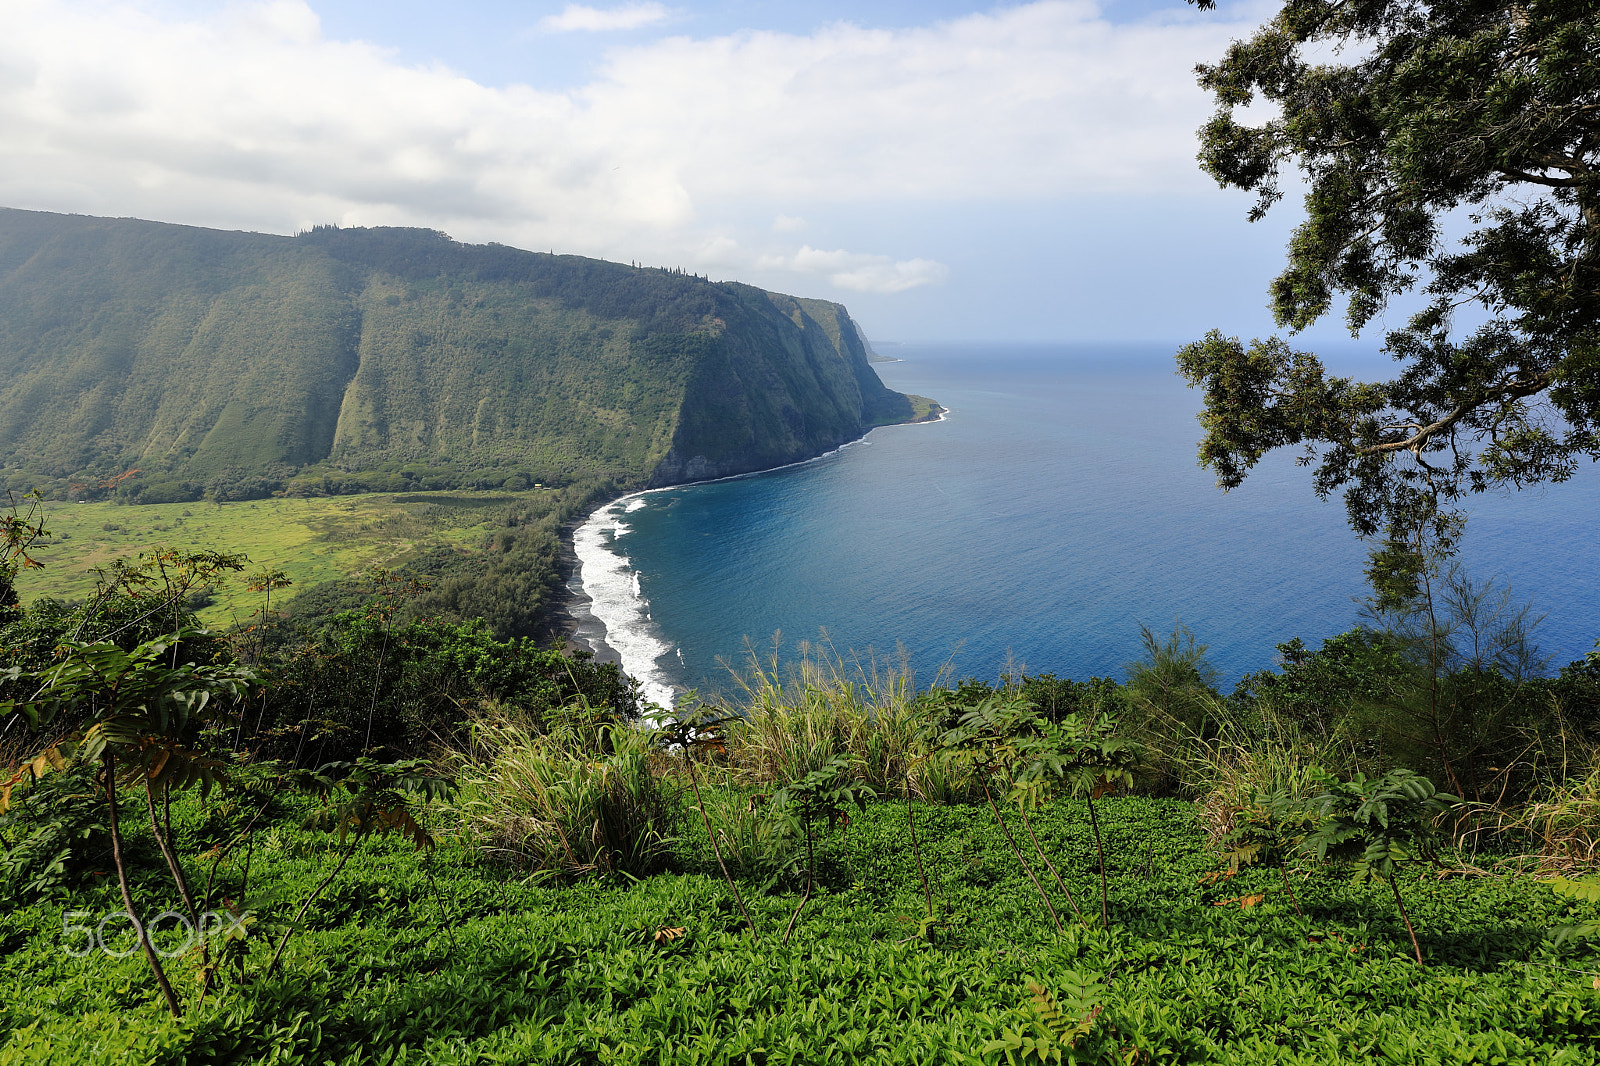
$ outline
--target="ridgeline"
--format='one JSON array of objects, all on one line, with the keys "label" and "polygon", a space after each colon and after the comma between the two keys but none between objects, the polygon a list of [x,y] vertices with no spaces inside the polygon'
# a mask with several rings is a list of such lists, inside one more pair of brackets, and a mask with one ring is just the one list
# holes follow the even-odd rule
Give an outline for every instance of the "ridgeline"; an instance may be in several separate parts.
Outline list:
[{"label": "ridgeline", "polygon": [[63,498],[155,503],[363,492],[603,484],[628,489],[760,470],[821,454],[877,425],[912,420],[927,407],[884,387],[870,366],[867,345],[843,307],[662,269],[456,242],[440,232],[419,229],[318,227],[295,238],[164,224],[0,209],[0,487]]}]

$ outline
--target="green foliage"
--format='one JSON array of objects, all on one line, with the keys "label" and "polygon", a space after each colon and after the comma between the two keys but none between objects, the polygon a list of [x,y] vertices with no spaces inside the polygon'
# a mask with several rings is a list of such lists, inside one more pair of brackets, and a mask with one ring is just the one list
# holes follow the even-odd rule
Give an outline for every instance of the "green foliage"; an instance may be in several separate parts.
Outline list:
[{"label": "green foliage", "polygon": [[1145,765],[1156,788],[1174,788],[1197,759],[1203,761],[1206,747],[1216,739],[1226,714],[1216,687],[1218,674],[1205,657],[1207,649],[1187,627],[1178,625],[1164,642],[1146,627],[1140,626],[1144,657],[1127,665],[1128,683],[1120,690],[1122,731],[1149,749]]},{"label": "green foliage", "polygon": [[878,794],[911,788],[919,792],[940,791],[939,783],[930,779],[926,763],[917,759],[915,736],[919,725],[914,679],[908,669],[853,657],[848,662],[828,645],[800,643],[800,660],[786,667],[779,663],[776,651],[764,662],[751,650],[744,671],[735,675],[739,690],[724,713],[723,746],[727,763],[746,780],[779,787],[801,780],[836,757],[847,756],[858,769],[862,780]]},{"label": "green foliage", "polygon": [[1237,685],[1233,698],[1234,704],[1270,705],[1272,714],[1311,734],[1325,737],[1337,731],[1353,708],[1378,702],[1387,697],[1410,672],[1404,642],[1396,635],[1377,629],[1358,628],[1328,638],[1313,652],[1298,638],[1277,646],[1281,664],[1280,672],[1261,671],[1247,675]]},{"label": "green foliage", "polygon": [[1086,720],[1074,715],[1048,725],[1035,721],[1036,735],[1021,735],[1016,742],[1018,767],[1014,772],[1013,793],[1025,800],[1041,789],[1064,787],[1073,795],[1085,798],[1096,843],[1102,890],[1102,922],[1108,929],[1110,922],[1104,848],[1094,801],[1103,794],[1133,787],[1135,773],[1145,761],[1144,746],[1115,736],[1116,721],[1108,715]]},{"label": "green foliage", "polygon": [[1280,791],[1251,794],[1246,803],[1232,811],[1232,825],[1218,840],[1231,874],[1236,874],[1243,866],[1255,864],[1283,866],[1300,850],[1315,822],[1316,815],[1298,794]]},{"label": "green foliage", "polygon": [[448,798],[455,790],[454,779],[433,772],[426,760],[399,760],[386,763],[365,756],[353,762],[326,763],[313,772],[295,774],[291,780],[301,789],[317,797],[320,805],[303,820],[302,828],[336,833],[344,847],[335,866],[308,894],[284,930],[263,974],[268,979],[274,975],[291,937],[299,930],[306,913],[342,872],[360,844],[371,838],[394,833],[410,841],[417,850],[432,849],[436,842],[417,819],[413,804]]},{"label": "green foliage", "polygon": [[1438,838],[1437,822],[1460,801],[1455,797],[1438,791],[1429,779],[1400,768],[1375,779],[1360,773],[1345,781],[1326,776],[1321,779],[1322,791],[1306,804],[1318,818],[1315,828],[1305,837],[1302,847],[1324,860],[1355,861],[1358,876],[1375,876],[1392,881],[1399,861],[1430,858]]},{"label": "green foliage", "polygon": [[[1037,891],[1058,933],[1063,929],[1053,901],[1016,842],[995,799],[996,791],[1019,799],[1019,811],[1038,855],[1060,882],[1028,820],[1027,804],[1037,793],[1030,785],[1042,782],[1040,729],[1047,727],[1052,738],[1064,742],[1065,735],[1059,725],[1048,725],[1034,714],[1034,708],[1013,689],[988,695],[974,703],[966,702],[961,691],[931,690],[919,702],[927,718],[918,738],[929,759],[949,771],[971,774],[978,784],[1018,863]],[[1069,756],[1061,752],[1052,752],[1064,770]],[[1018,773],[1030,774],[1029,781],[1018,789]],[[1069,893],[1068,901],[1077,909]]]},{"label": "green foliage", "polygon": [[7,787],[9,803],[0,814],[0,895],[8,907],[38,899],[59,899],[95,868],[104,869],[111,862],[104,808],[93,767],[76,766],[34,780],[21,795]]},{"label": "green foliage", "polygon": [[20,600],[14,584],[19,570],[39,568],[43,565],[27,553],[36,542],[46,539],[51,535],[44,525],[39,496],[35,494],[19,499],[15,492],[7,491],[8,513],[0,518],[0,626],[9,622],[17,612]]},{"label": "green foliage", "polygon": [[[63,606],[24,612],[7,697],[29,703],[43,673],[78,658],[61,691],[81,681],[85,722],[136,703],[147,761],[101,778],[66,765],[83,747],[58,746],[14,785],[0,871],[15,886],[0,924],[16,995],[0,1005],[0,1058],[43,1058],[85,1025],[101,1026],[106,1057],[232,1061],[440,1060],[811,1061],[1280,1061],[1287,1045],[1308,1063],[1379,1057],[1575,1061],[1600,1035],[1591,1016],[1595,903],[1503,877],[1407,880],[1408,859],[1436,857],[1443,873],[1469,870],[1425,816],[1451,804],[1415,775],[1314,777],[1340,736],[1415,675],[1417,656],[1398,629],[1337,637],[1317,652],[1286,644],[1283,673],[1259,676],[1226,701],[1215,693],[1194,640],[1155,641],[1141,705],[1112,683],[1017,677],[916,693],[908,677],[817,658],[788,673],[762,667],[746,707],[697,704],[650,738],[626,724],[637,697],[617,671],[491,634],[482,626],[409,621],[402,574],[364,612],[343,618],[300,656],[266,629],[239,638],[276,687],[234,719],[226,684],[202,700],[198,691],[233,670],[223,645],[178,630],[150,641],[61,644]],[[60,951],[110,910],[157,915],[154,949],[174,943],[173,914],[211,910],[233,916],[231,930],[168,960],[182,1022],[157,1023],[133,961]],[[1139,706],[1173,708],[1192,759],[1169,762],[1187,792],[1221,795],[1231,870],[1220,874],[1196,805],[1110,795],[1141,782]],[[115,583],[96,610],[121,640],[184,617],[192,587],[174,555]],[[126,903],[85,873],[118,779],[143,786],[148,826],[123,815]],[[443,824],[424,807],[449,792],[450,776],[406,756],[442,738],[469,745],[474,734],[451,727],[476,714],[480,725]],[[1586,757],[1576,740],[1568,791],[1535,793],[1565,808],[1548,820],[1581,853]],[[1289,884],[1284,861],[1320,839],[1325,857],[1361,859],[1377,885],[1312,871]],[[1421,962],[1410,910],[1427,931],[1430,973],[1402,973],[1392,963],[1400,935],[1378,890],[1389,890]],[[1587,706],[1588,662],[1514,695]],[[1099,886],[1104,926],[1062,926],[1051,901]],[[482,845],[496,833],[553,877],[485,863]],[[182,759],[211,760],[228,791],[203,808]],[[905,805],[867,801],[876,774],[896,792],[958,801],[917,803],[915,844]],[[320,769],[296,774],[217,750],[226,740]],[[1515,670],[1515,643],[1478,642],[1485,677]],[[676,832],[677,792],[687,776],[706,835]],[[1010,830],[1019,816],[1057,891],[1047,892]],[[1352,759],[1381,770],[1388,743],[1373,735]],[[378,760],[359,753],[365,730],[397,749]],[[823,834],[823,819],[854,806],[848,832]],[[297,778],[317,795],[310,809],[284,786]],[[226,708],[230,729],[204,734],[197,728]],[[183,737],[171,775],[153,759]],[[149,875],[165,864],[179,901]],[[755,933],[786,919],[785,943]],[[331,764],[315,730],[330,731]]]},{"label": "green foliage", "polygon": [[656,725],[651,738],[654,745],[667,752],[681,753],[708,841],[724,878],[754,942],[760,942],[759,932],[724,858],[717,833],[712,826],[696,768],[696,757],[701,753],[725,752],[724,732],[731,719],[718,708],[699,702],[697,694],[691,691],[680,699],[680,708],[672,718]]},{"label": "green foliage", "polygon": [[[162,811],[169,811],[172,795],[197,785],[207,794],[224,774],[224,762],[198,743],[201,728],[217,717],[221,699],[236,700],[260,679],[252,669],[229,665],[196,665],[180,656],[186,633],[180,630],[171,637],[146,642],[128,651],[112,643],[63,642],[58,662],[29,679],[39,685],[30,700],[0,703],[0,712],[25,715],[34,729],[49,725],[63,710],[88,726],[51,744],[0,790],[0,813],[7,807],[13,787],[26,775],[36,779],[49,771],[64,771],[70,763],[101,769],[97,782],[105,796],[112,855],[126,915],[173,1018],[182,1014],[181,1000],[171,986],[134,901],[118,818],[118,791],[123,784],[142,786],[152,832],[193,928],[200,914],[174,846],[171,826],[158,815],[158,795]],[[172,585],[168,569],[159,568],[170,600]],[[133,591],[154,586],[132,582]],[[176,565],[187,574],[190,559]]]},{"label": "green foliage", "polygon": [[809,833],[811,824],[820,819],[833,823],[846,817],[846,806],[864,807],[867,800],[876,798],[875,791],[855,778],[856,768],[848,757],[840,755],[832,758],[824,765],[773,793],[769,799],[770,809],[780,817],[789,820]]},{"label": "green foliage", "polygon": [[187,634],[181,632],[173,638],[146,642],[128,652],[110,643],[63,642],[60,662],[36,674],[40,694],[30,701],[0,704],[0,712],[22,713],[35,728],[48,724],[60,713],[88,708],[94,720],[84,734],[78,757],[92,763],[109,750],[147,762],[153,779],[180,789],[196,782],[210,783],[209,771],[182,746],[190,742],[215,699],[237,699],[258,681],[258,675],[248,668],[228,665],[200,665],[175,660]]},{"label": "green foliage", "polygon": [[[1408,900],[1430,930],[1430,970],[1395,964],[1405,933],[1380,915],[1386,895],[1337,875],[1313,874],[1301,887],[1312,922],[1290,928],[1273,896],[1255,907],[1217,906],[1219,890],[1198,880],[1213,864],[1190,804],[1122,797],[1102,803],[1106,834],[1136,859],[1111,869],[1119,926],[1111,933],[1076,926],[1060,939],[1026,901],[1031,889],[1015,870],[984,887],[963,886],[949,856],[1008,853],[984,809],[930,806],[924,835],[955,917],[935,943],[907,938],[900,915],[920,899],[899,803],[869,803],[849,830],[860,888],[817,894],[789,944],[751,942],[722,884],[700,873],[662,873],[636,883],[524,884],[444,833],[426,863],[398,862],[412,847],[399,839],[369,840],[301,921],[273,979],[222,983],[174,1023],[138,979],[138,959],[66,955],[60,908],[27,907],[0,918],[10,992],[0,1006],[0,1058],[25,1063],[263,1062],[476,1061],[668,1063],[721,1062],[985,1063],[1038,1062],[1021,1041],[1066,1061],[1270,1064],[1290,1057],[1306,1065],[1366,1060],[1585,1063],[1600,1033],[1593,1008],[1597,956],[1589,940],[1575,940],[1558,956],[1546,928],[1596,917],[1595,904],[1557,896],[1543,883],[1507,878],[1461,878],[1408,885]],[[260,836],[253,862],[262,892],[299,901],[327,871],[329,844],[287,811]],[[1081,801],[1060,800],[1038,810],[1038,829],[1053,849],[1089,848]],[[769,926],[793,910],[793,897],[754,897],[755,917]],[[73,901],[92,926],[115,894],[98,889]],[[254,976],[275,944],[254,935],[242,941]],[[1245,869],[1225,894],[1261,891]],[[185,827],[200,815],[184,797],[173,815]],[[1142,869],[1149,841],[1161,842],[1161,861]]]},{"label": "green foliage", "polygon": [[1378,616],[1387,639],[1398,651],[1405,668],[1391,675],[1391,683],[1356,708],[1353,729],[1376,738],[1389,765],[1418,767],[1443,781],[1463,797],[1481,801],[1505,793],[1524,794],[1543,771],[1534,741],[1553,713],[1544,686],[1537,678],[1544,664],[1532,635],[1536,623],[1528,607],[1516,607],[1508,590],[1469,579],[1458,567],[1429,565],[1419,575],[1419,594],[1401,610]]},{"label": "green foliage", "polygon": [[1085,1056],[1076,1055],[1078,1042],[1091,1033],[1103,1008],[1104,984],[1097,976],[1070,970],[1053,976],[1052,980],[1062,990],[1059,997],[1043,984],[1030,980],[1027,984],[1033,1016],[1031,1030],[1008,1029],[1000,1037],[985,1044],[981,1051],[987,1061],[1003,1061],[1010,1066],[1018,1066],[1027,1062],[1052,1063],[1094,1062],[1103,1060],[1099,1048]]},{"label": "green foliage", "polygon": [[682,818],[680,802],[672,789],[651,772],[649,738],[638,729],[610,718],[597,718],[581,704],[568,713],[589,716],[591,722],[566,721],[547,734],[539,731],[528,716],[490,707],[475,714],[471,722],[471,745],[461,770],[462,792],[451,807],[468,835],[490,854],[544,878],[573,878],[598,874],[643,877],[664,868]]},{"label": "green foliage", "polygon": [[787,943],[803,910],[811,897],[816,871],[813,837],[813,822],[825,818],[830,828],[836,823],[847,825],[849,820],[844,807],[850,804],[862,809],[868,798],[875,798],[873,790],[852,779],[853,768],[848,758],[836,755],[824,765],[773,794],[769,803],[774,816],[800,829],[805,845],[805,890],[787,925],[784,938]]},{"label": "green foliage", "polygon": [[[1423,953],[1397,884],[1398,863],[1407,860],[1432,858],[1438,836],[1438,823],[1460,802],[1458,798],[1438,791],[1430,780],[1405,769],[1395,769],[1375,780],[1358,773],[1347,781],[1323,775],[1321,781],[1323,791],[1305,805],[1318,819],[1299,847],[1321,859],[1354,860],[1357,878],[1378,877],[1388,882],[1410,937],[1418,966],[1425,964]],[[1286,805],[1296,802],[1280,797]]]},{"label": "green foliage", "polygon": [[[1447,552],[1461,531],[1455,502],[1466,493],[1567,479],[1585,455],[1597,458],[1596,321],[1600,321],[1597,159],[1593,98],[1600,84],[1599,30],[1590,4],[1573,0],[1545,4],[1287,0],[1277,15],[1198,73],[1219,109],[1201,131],[1201,164],[1220,184],[1256,193],[1255,220],[1283,195],[1283,171],[1295,166],[1306,179],[1305,214],[1290,243],[1286,268],[1270,287],[1278,324],[1302,331],[1345,298],[1347,325],[1357,333],[1403,293],[1420,293],[1423,308],[1386,337],[1385,349],[1402,364],[1394,378],[1369,384],[1327,375],[1319,359],[1276,338],[1244,345],[1215,331],[1178,354],[1180,370],[1206,393],[1200,457],[1226,488],[1238,485],[1265,452],[1301,446],[1319,496],[1343,490],[1351,525],[1362,537],[1386,536],[1371,572],[1379,595],[1404,598],[1416,575],[1415,534],[1422,529]],[[1462,305],[1474,305],[1483,324],[1466,333],[1455,321]]]},{"label": "green foliage", "polygon": [[1558,895],[1593,903],[1600,902],[1600,879],[1590,879],[1574,880],[1561,877],[1551,879],[1552,890]]},{"label": "green foliage", "polygon": [[1094,797],[1131,788],[1143,758],[1143,748],[1136,743],[1116,736],[1117,721],[1108,715],[1088,721],[1072,714],[1055,723],[1038,723],[1036,734],[1019,736],[1015,743],[1019,767],[1015,774],[1015,789],[1026,791],[1041,787],[1061,787],[1074,796]]},{"label": "green foliage", "polygon": [[393,832],[411,841],[419,849],[432,849],[434,841],[411,812],[407,797],[415,796],[420,802],[447,799],[457,788],[452,778],[434,773],[427,760],[411,759],[386,762],[364,757],[352,762],[331,762],[292,778],[297,787],[317,797],[321,804],[303,823],[306,828],[336,833],[340,842]]},{"label": "green foliage", "polygon": [[[1600,901],[1600,879],[1590,878],[1574,880],[1559,876],[1551,879],[1550,888],[1558,896],[1594,904]],[[1590,920],[1558,926],[1553,929],[1555,946],[1558,951],[1571,941],[1592,938],[1600,935],[1600,920]]]},{"label": "green foliage", "polygon": [[465,743],[466,709],[483,700],[500,700],[530,718],[539,731],[552,727],[558,711],[578,698],[616,718],[631,720],[639,716],[637,691],[614,664],[595,663],[588,654],[545,649],[526,639],[496,640],[481,621],[455,624],[422,620],[405,624],[349,612],[326,629],[319,642],[282,648],[270,668],[274,684],[257,708],[246,739],[260,753],[302,764],[358,755],[373,736],[394,752],[414,752],[433,742]]}]

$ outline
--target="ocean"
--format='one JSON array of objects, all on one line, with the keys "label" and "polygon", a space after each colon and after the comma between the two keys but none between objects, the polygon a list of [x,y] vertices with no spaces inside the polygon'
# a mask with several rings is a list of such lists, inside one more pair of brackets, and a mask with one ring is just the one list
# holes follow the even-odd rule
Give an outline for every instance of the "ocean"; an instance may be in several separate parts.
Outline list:
[{"label": "ocean", "polygon": [[[641,493],[600,508],[575,534],[578,637],[642,682],[648,697],[666,706],[684,690],[729,691],[750,655],[792,661],[806,641],[867,662],[909,663],[923,685],[937,677],[995,679],[1008,668],[1080,679],[1125,676],[1125,665],[1141,656],[1141,625],[1163,639],[1181,625],[1193,633],[1228,686],[1249,672],[1275,666],[1275,646],[1297,636],[1312,646],[1361,622],[1366,548],[1347,527],[1341,499],[1319,500],[1292,456],[1270,455],[1239,489],[1223,494],[1195,460],[1199,398],[1174,372],[1173,343],[1049,345],[908,345],[882,349],[899,361],[874,365],[890,388],[932,397],[949,410],[940,422],[881,428],[825,457],[761,474]],[[1600,577],[1590,545],[1600,504],[1600,481],[1586,468],[1572,482],[1526,493],[1474,497],[1461,563],[1472,578],[1502,583],[1544,619],[1535,636],[1555,667],[1583,656],[1600,636]],[[1328,358],[1336,373],[1388,374],[1388,359],[1351,347]]]}]

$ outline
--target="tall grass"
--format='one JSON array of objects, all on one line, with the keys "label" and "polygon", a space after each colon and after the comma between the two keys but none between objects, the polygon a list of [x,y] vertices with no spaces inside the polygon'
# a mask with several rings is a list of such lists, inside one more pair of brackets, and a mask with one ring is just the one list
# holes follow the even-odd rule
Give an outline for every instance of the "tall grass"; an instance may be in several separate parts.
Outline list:
[{"label": "tall grass", "polygon": [[915,677],[902,655],[898,663],[880,662],[876,657],[840,656],[830,644],[799,643],[800,659],[784,665],[775,649],[765,660],[749,648],[744,670],[733,672],[738,691],[727,707],[732,715],[725,737],[727,766],[735,777],[748,783],[781,787],[799,781],[837,755],[846,755],[858,769],[860,779],[880,795],[903,794],[908,787],[919,796],[932,792],[942,798],[950,789],[940,770],[917,758],[916,737],[919,726]]},{"label": "tall grass", "polygon": [[761,797],[736,789],[718,787],[701,790],[705,817],[710,832],[714,835],[723,862],[731,874],[740,878],[760,882],[772,882],[785,860],[793,856],[797,840],[785,822],[774,818]]},{"label": "tall grass", "polygon": [[625,873],[639,877],[660,870],[667,859],[683,808],[667,776],[656,773],[648,737],[630,725],[570,717],[545,734],[539,731],[532,720],[495,703],[475,710],[470,723],[471,746],[460,767],[460,792],[452,804],[465,834],[490,854],[547,877],[571,877],[602,873]]},{"label": "tall grass", "polygon": [[1462,834],[1473,845],[1484,839],[1504,850],[1524,849],[1509,861],[1551,875],[1600,868],[1600,745],[1588,737],[1579,723],[1571,721],[1560,706],[1553,706],[1548,718],[1527,732],[1527,745],[1519,764],[1508,764],[1502,771],[1508,776],[1519,771],[1543,779],[1520,804],[1508,805],[1498,802],[1474,803]]},{"label": "tall grass", "polygon": [[1343,777],[1360,766],[1358,747],[1337,731],[1328,736],[1304,732],[1292,719],[1276,714],[1270,706],[1258,707],[1247,722],[1229,711],[1228,704],[1219,700],[1214,719],[1216,727],[1212,737],[1190,737],[1181,774],[1187,787],[1196,794],[1208,829],[1217,840],[1234,827],[1234,813],[1261,807],[1272,796],[1307,798],[1318,789],[1312,773],[1320,770]]},{"label": "tall grass", "polygon": [[1516,834],[1533,846],[1535,865],[1544,873],[1563,873],[1594,868],[1600,861],[1600,768],[1583,777],[1545,788],[1530,802],[1505,814],[1496,827],[1500,832]]},{"label": "tall grass", "polygon": [[1143,628],[1144,660],[1128,664],[1129,682],[1119,693],[1124,707],[1120,732],[1143,745],[1148,754],[1142,787],[1157,791],[1175,791],[1195,798],[1213,840],[1218,840],[1235,827],[1235,814],[1262,806],[1270,796],[1306,797],[1312,793],[1315,769],[1342,775],[1362,767],[1358,746],[1338,727],[1326,733],[1312,732],[1263,697],[1243,706],[1219,695],[1214,686],[1218,676],[1205,660],[1206,646],[1181,626],[1164,642]]}]

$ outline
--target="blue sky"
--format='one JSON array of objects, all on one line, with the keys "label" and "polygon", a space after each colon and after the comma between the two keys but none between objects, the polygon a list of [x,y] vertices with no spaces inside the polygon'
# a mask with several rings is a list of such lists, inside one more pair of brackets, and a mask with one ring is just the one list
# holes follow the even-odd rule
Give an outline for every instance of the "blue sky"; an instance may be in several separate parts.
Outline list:
[{"label": "blue sky", "polygon": [[[1190,72],[1272,13],[1265,0],[1244,0],[1204,14],[1177,0],[1053,0],[985,6],[946,0],[788,3],[777,0],[596,0],[592,5],[501,0],[266,0],[262,2],[5,0],[0,18],[0,204],[289,234],[317,222],[433,226],[461,239],[638,261],[844,302],[872,337],[883,340],[1192,339],[1213,326],[1248,336],[1272,331],[1264,297],[1296,215],[1292,201],[1254,227],[1245,221],[1246,196],[1220,190],[1194,166],[1194,131],[1212,109]],[[1307,343],[1343,336],[1334,324],[1316,329]]]}]

